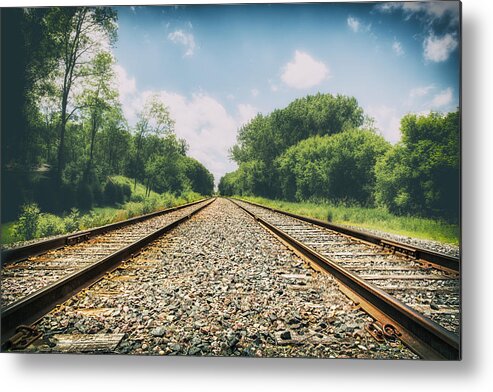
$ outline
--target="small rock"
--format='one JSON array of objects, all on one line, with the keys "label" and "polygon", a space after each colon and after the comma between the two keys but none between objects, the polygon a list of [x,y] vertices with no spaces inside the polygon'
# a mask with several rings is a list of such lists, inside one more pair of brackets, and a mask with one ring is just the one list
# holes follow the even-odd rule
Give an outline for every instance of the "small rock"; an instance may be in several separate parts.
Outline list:
[{"label": "small rock", "polygon": [[161,337],[165,334],[166,330],[165,327],[162,326],[160,327],[155,328],[150,331],[150,334],[156,337]]},{"label": "small rock", "polygon": [[280,334],[281,339],[285,340],[289,340],[293,338],[292,337],[290,331],[285,331]]}]

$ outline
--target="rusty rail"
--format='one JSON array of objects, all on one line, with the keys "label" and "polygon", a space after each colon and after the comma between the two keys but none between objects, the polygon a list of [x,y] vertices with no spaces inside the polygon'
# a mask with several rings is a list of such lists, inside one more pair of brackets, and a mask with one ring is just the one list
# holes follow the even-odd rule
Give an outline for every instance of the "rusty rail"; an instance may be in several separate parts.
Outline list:
[{"label": "rusty rail", "polygon": [[10,343],[9,339],[15,335],[18,327],[28,325],[33,323],[51,310],[57,305],[63,302],[74,295],[81,290],[89,286],[98,280],[107,273],[117,268],[120,263],[131,256],[145,246],[180,224],[184,222],[203,209],[212,203],[216,199],[214,198],[207,203],[200,206],[189,214],[170,223],[133,243],[90,265],[65,277],[54,283],[35,292],[28,296],[13,303],[1,311],[1,344],[2,350],[8,349]]},{"label": "rusty rail", "polygon": [[398,332],[400,339],[412,350],[425,359],[454,360],[460,360],[460,338],[456,335],[411,308],[382,290],[362,279],[355,274],[340,266],[335,262],[317,252],[237,203],[233,202],[294,250],[332,275],[342,283],[353,295],[366,311],[376,318],[383,319],[385,325]]},{"label": "rusty rail", "polygon": [[23,246],[1,250],[1,262],[2,266],[11,263],[25,259],[29,257],[36,256],[51,250],[60,248],[77,243],[85,241],[92,237],[133,224],[161,215],[176,211],[202,202],[208,199],[201,199],[201,200],[166,209],[132,218],[122,221],[95,228],[64,235]]},{"label": "rusty rail", "polygon": [[326,228],[355,238],[361,240],[387,248],[398,253],[410,256],[418,260],[422,260],[435,265],[460,273],[460,259],[458,258],[436,252],[422,248],[407,244],[382,238],[376,235],[338,225],[325,221],[292,213],[242,199],[230,198],[236,200],[295,218],[312,224],[317,226]]}]

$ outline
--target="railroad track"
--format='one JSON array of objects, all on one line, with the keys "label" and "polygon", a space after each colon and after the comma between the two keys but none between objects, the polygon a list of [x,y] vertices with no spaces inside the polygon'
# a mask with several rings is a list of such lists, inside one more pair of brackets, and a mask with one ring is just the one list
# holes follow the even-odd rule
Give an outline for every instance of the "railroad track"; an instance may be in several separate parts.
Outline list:
[{"label": "railroad track", "polygon": [[22,346],[35,338],[35,332],[27,327],[18,327],[29,325],[59,304],[116,267],[121,261],[138,252],[149,243],[186,220],[216,199],[204,199],[196,202],[150,214],[114,224],[21,247],[2,251],[1,290],[2,309],[1,314],[2,336],[2,348],[8,347],[12,342],[12,338]]},{"label": "railroad track", "polygon": [[368,327],[376,339],[384,339],[386,335],[398,336],[402,341],[423,358],[436,359],[460,359],[460,265],[458,259],[425,250],[394,242],[313,219],[290,214],[246,201],[233,200],[233,202],[257,220],[262,225],[317,268],[327,271],[336,277],[342,284],[343,290],[379,322]]},{"label": "railroad track", "polygon": [[41,337],[24,349],[28,352],[77,352],[127,354],[170,355],[269,356],[292,357],[418,359],[417,355],[393,338],[378,343],[364,327],[372,319],[341,292],[334,277],[314,271],[299,257],[279,242],[233,203],[225,199],[220,199],[191,220],[158,238],[132,257],[128,258],[96,282],[67,300],[36,322],[35,327]]}]

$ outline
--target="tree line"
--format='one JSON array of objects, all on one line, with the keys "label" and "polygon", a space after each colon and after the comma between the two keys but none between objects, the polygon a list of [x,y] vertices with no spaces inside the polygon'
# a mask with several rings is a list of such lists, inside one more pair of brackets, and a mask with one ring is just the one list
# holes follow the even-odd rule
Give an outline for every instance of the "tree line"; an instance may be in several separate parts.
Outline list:
[{"label": "tree line", "polygon": [[459,219],[460,189],[460,120],[458,111],[446,114],[432,113],[422,116],[411,114],[405,116],[401,122],[402,140],[394,146],[379,135],[371,118],[366,116],[354,97],[318,93],[295,100],[285,108],[275,110],[267,115],[259,114],[239,130],[236,145],[231,148],[231,157],[239,166],[237,170],[220,178],[219,191],[222,195],[251,195],[295,201],[323,201],[370,207],[381,206],[396,214],[431,217],[455,222]]},{"label": "tree line", "polygon": [[112,49],[117,39],[117,11],[109,7],[53,7],[47,8],[3,9],[1,15],[2,75],[2,144],[2,221],[13,219],[24,202],[35,200],[43,210],[59,212],[75,207],[87,209],[94,204],[104,204],[106,188],[116,188],[108,177],[122,174],[146,185],[148,191],[178,193],[193,191],[206,195],[213,193],[213,176],[201,163],[188,156],[186,141],[177,138],[174,132],[174,123],[166,106],[156,96],[151,96],[140,109],[136,126],[130,127],[124,115],[118,93]]}]

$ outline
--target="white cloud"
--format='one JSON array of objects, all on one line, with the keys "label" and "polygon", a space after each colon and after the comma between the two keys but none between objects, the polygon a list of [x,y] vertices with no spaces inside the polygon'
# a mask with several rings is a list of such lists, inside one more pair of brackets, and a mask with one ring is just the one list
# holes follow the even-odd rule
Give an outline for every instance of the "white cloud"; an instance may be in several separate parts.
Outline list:
[{"label": "white cloud", "polygon": [[135,78],[130,78],[124,68],[118,64],[115,64],[113,68],[116,76],[117,89],[118,89],[121,100],[124,100],[127,96],[132,94],[136,92],[136,83]]},{"label": "white cloud", "polygon": [[259,90],[255,88],[251,89],[251,94],[253,97],[257,97],[259,94]]},{"label": "white cloud", "polygon": [[281,78],[285,84],[291,87],[299,89],[306,89],[317,85],[330,76],[329,68],[322,62],[316,60],[306,53],[297,50],[295,53],[294,59],[283,67],[283,72]]},{"label": "white cloud", "polygon": [[356,33],[357,32],[359,31],[361,25],[360,21],[356,18],[349,16],[347,19],[347,24],[352,31]]},{"label": "white cloud", "polygon": [[392,48],[394,52],[397,56],[401,56],[405,54],[405,52],[400,41],[394,40],[393,45],[392,43]]},{"label": "white cloud", "polygon": [[409,96],[411,98],[422,97],[428,95],[429,92],[435,88],[434,84],[426,86],[421,86],[414,88],[410,91]]},{"label": "white cloud", "polygon": [[271,80],[268,81],[271,91],[273,92],[277,92],[279,88],[277,84],[276,84]]},{"label": "white cloud", "polygon": [[166,105],[175,123],[175,132],[178,137],[186,140],[190,148],[188,155],[200,161],[209,170],[213,173],[216,184],[225,173],[236,169],[236,164],[229,160],[229,149],[236,141],[237,129],[253,118],[259,111],[250,104],[238,104],[235,108],[233,113],[229,113],[219,101],[203,92],[185,96],[177,93],[166,91],[138,91],[134,78],[130,77],[124,68],[117,64],[115,71],[119,82],[120,98],[124,114],[130,126],[135,126],[139,112],[150,97],[155,96]]},{"label": "white cloud", "polygon": [[186,49],[184,56],[191,56],[194,54],[195,46],[195,40],[193,34],[184,32],[183,30],[177,30],[168,34],[168,39],[174,43],[183,45]]},{"label": "white cloud", "polygon": [[401,136],[400,129],[400,117],[395,109],[385,105],[371,105],[365,108],[365,113],[374,118],[376,127],[379,129],[383,137],[387,140],[392,143],[396,143],[400,140]]},{"label": "white cloud", "polygon": [[248,122],[257,115],[259,111],[253,106],[249,104],[240,104],[237,106],[238,114],[238,122],[240,127]]},{"label": "white cloud", "polygon": [[419,2],[410,2],[406,1],[404,2],[388,2],[376,5],[376,9],[385,12],[392,12],[395,10],[402,10],[406,14],[408,18],[417,13],[422,13],[431,18],[440,18],[447,13],[458,14],[458,2],[450,1],[441,1]]},{"label": "white cloud", "polygon": [[424,59],[435,62],[442,62],[447,60],[452,52],[458,45],[457,39],[451,34],[447,34],[442,37],[436,37],[432,34],[426,38],[423,44],[424,50]]},{"label": "white cloud", "polygon": [[442,91],[433,98],[432,103],[432,107],[437,108],[442,107],[448,105],[452,102],[453,97],[453,93],[452,88],[448,88]]},{"label": "white cloud", "polygon": [[347,24],[351,30],[355,33],[361,32],[365,32],[370,33],[370,35],[374,38],[376,38],[375,33],[374,35],[372,31],[371,33],[371,23],[366,25],[362,23],[360,19],[350,16],[347,19]]},{"label": "white cloud", "polygon": [[[237,130],[241,123],[248,120],[248,115],[253,112],[248,104],[241,107],[237,116],[230,115],[221,103],[207,94],[201,93],[193,94],[190,98],[179,94],[160,90],[157,94],[164,104],[168,106],[171,116],[175,121],[175,132],[177,136],[186,140],[190,148],[188,154],[198,160],[208,168],[213,174],[217,183],[222,175],[229,171],[234,170],[235,166],[228,158],[228,150],[236,141]],[[144,96],[151,93],[143,92]]]}]

